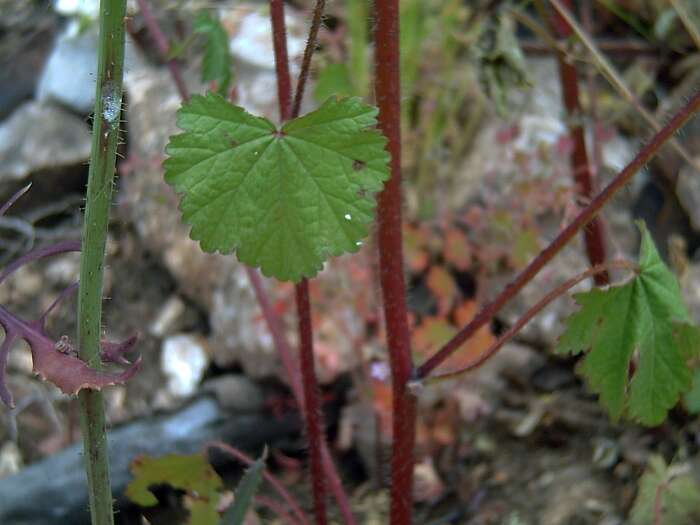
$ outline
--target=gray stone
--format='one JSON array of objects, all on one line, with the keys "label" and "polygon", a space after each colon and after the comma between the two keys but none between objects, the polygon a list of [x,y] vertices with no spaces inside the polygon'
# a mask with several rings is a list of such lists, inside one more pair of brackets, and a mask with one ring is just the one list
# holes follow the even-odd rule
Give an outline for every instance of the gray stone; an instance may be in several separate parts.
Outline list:
[{"label": "gray stone", "polygon": [[[98,41],[97,25],[93,25],[84,31],[78,31],[79,23],[74,20],[69,23],[66,28],[58,37],[54,47],[47,60],[39,80],[36,93],[36,99],[43,101],[55,101],[82,115],[88,115],[94,110]],[[136,67],[140,60],[130,39],[126,39],[125,71]]]},{"label": "gray stone", "polygon": [[[230,50],[235,60],[260,68],[274,72],[275,64],[269,8],[253,4],[242,4],[235,10],[228,10],[224,15],[230,23],[229,27],[235,27],[230,43]],[[300,58],[304,49],[307,30],[302,16],[294,10],[287,8],[285,15],[285,20],[287,31],[287,49],[290,61],[294,62]]]},{"label": "gray stone", "polygon": [[22,105],[4,122],[0,125],[0,183],[4,183],[21,180],[32,174],[40,171],[53,170],[86,163],[90,155],[91,141],[90,133],[86,122],[57,106],[32,100]]},{"label": "gray stone", "polygon": [[176,398],[185,398],[194,395],[209,364],[209,355],[208,346],[204,338],[191,334],[177,334],[164,339],[161,351],[161,370],[168,379],[167,388],[170,394]]},{"label": "gray stone", "polygon": [[222,408],[238,413],[243,412],[257,412],[263,409],[265,400],[261,387],[247,376],[236,374],[231,374],[214,378],[205,382],[202,389],[205,392],[212,392]]},{"label": "gray stone", "polygon": [[[127,503],[124,491],[132,476],[129,470],[130,463],[140,454],[159,456],[167,454],[193,454],[201,451],[204,443],[215,440],[222,440],[246,451],[256,451],[264,445],[273,446],[275,442],[296,437],[299,427],[296,415],[279,418],[273,418],[260,414],[237,414],[222,410],[213,399],[197,400],[175,413],[138,420],[112,430],[108,433],[111,479],[117,509],[123,508]],[[89,517],[82,445],[76,444],[22,470],[17,474],[0,479],[0,523],[18,525],[83,525],[89,523]],[[220,464],[225,460],[219,455],[212,455],[212,462]]]}]

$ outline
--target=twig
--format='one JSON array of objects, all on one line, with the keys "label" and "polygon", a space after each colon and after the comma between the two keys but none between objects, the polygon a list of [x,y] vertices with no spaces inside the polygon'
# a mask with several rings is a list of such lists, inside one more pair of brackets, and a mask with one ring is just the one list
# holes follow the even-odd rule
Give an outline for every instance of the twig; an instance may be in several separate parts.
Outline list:
[{"label": "twig", "polygon": [[602,273],[607,273],[612,269],[622,269],[632,271],[638,271],[638,266],[626,260],[617,260],[588,268],[583,272],[559,285],[528,310],[485,351],[458,370],[432,376],[426,379],[425,383],[431,383],[447,379],[451,379],[478,368],[494,355],[508,342],[531,320],[553,301],[584,280]]},{"label": "twig", "polygon": [[312,56],[316,48],[318,34],[322,21],[323,13],[325,6],[325,0],[317,0],[314,9],[309,34],[303,56],[301,68],[298,79],[292,109],[292,118],[299,116],[306,83],[309,75]]}]

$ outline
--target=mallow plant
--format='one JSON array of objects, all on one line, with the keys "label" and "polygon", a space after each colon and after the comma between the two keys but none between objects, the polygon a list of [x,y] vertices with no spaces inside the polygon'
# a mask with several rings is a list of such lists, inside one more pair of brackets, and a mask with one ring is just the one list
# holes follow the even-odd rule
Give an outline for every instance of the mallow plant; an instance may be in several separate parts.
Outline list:
[{"label": "mallow plant", "polygon": [[[308,441],[314,516],[316,524],[328,524],[327,491],[333,495],[344,523],[357,523],[325,442],[315,370],[309,284],[330,257],[356,252],[371,232],[376,238],[379,280],[392,385],[392,437],[390,522],[395,525],[411,524],[417,397],[433,382],[475,369],[489,359],[538,312],[578,283],[591,278],[603,287],[574,295],[579,309],[568,319],[556,352],[582,355],[579,370],[614,420],[623,417],[651,426],[660,424],[693,382],[692,364],[700,352],[700,335],[683,304],[677,280],[662,261],[644,225],[640,223],[641,245],[638,261],[610,260],[593,248],[604,233],[595,221],[601,210],[700,108],[700,91],[650,139],[629,164],[598,193],[587,187],[585,204],[520,273],[448,341],[421,364],[413,361],[407,308],[402,235],[401,112],[399,0],[376,0],[373,13],[374,59],[373,89],[376,106],[357,98],[331,96],[316,109],[302,115],[300,110],[326,2],[316,0],[306,47],[293,91],[287,50],[283,0],[270,0],[269,7],[274,48],[280,123],[252,114],[226,99],[231,76],[226,44],[211,15],[198,18],[195,29],[208,39],[203,78],[213,84],[211,92],[189,96],[169,46],[145,0],[138,0],[142,15],[172,74],[184,101],[176,118],[181,132],[171,137],[166,152],[165,179],[181,197],[182,220],[191,226],[191,236],[206,251],[234,255],[245,265],[302,412]],[[24,336],[34,345],[35,367],[49,380],[85,389],[85,446],[99,458],[103,445],[92,448],[103,436],[104,420],[87,420],[99,402],[92,394],[108,383],[128,379],[136,364],[115,377],[95,369],[96,358],[80,345],[95,349],[99,332],[99,286],[104,237],[85,234],[82,247],[86,262],[81,277],[81,313],[91,317],[77,342],[80,358],[61,352],[41,331],[42,319],[26,324],[0,309],[8,340]],[[510,301],[579,233],[585,234],[591,268],[557,286],[534,305],[487,349],[460,370],[440,375],[435,370],[464,345]],[[106,70],[97,82],[114,98],[104,99],[99,92],[94,125],[94,151],[109,156],[89,199],[106,198],[99,221],[86,214],[86,233],[98,222],[104,232],[118,122],[111,119],[99,100],[120,100],[120,68]],[[265,276],[295,283],[299,341],[298,369],[257,271],[258,267]],[[118,34],[124,20],[112,20],[123,2],[103,0],[102,30]],[[116,64],[119,53],[108,46],[100,49],[106,64]],[[93,510],[93,523],[110,523],[107,507]],[[607,284],[612,269],[626,273],[622,282]],[[91,486],[105,478],[102,472],[88,469]],[[108,482],[91,501],[96,506],[108,495]],[[120,359],[122,347],[107,346],[107,356]],[[90,183],[101,164],[93,158]],[[580,167],[584,161],[578,152],[571,165]],[[562,70],[562,82],[570,82],[571,71]],[[60,379],[53,366],[61,363]],[[575,111],[574,100],[566,108]]]}]

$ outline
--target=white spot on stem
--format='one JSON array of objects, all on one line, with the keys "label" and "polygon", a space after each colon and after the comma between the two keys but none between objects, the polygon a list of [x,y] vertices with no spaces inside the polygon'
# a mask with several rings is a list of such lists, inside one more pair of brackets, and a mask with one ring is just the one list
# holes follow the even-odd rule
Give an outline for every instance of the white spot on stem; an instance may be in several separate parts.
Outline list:
[{"label": "white spot on stem", "polygon": [[121,106],[121,97],[117,97],[111,83],[106,83],[103,87],[102,99],[103,105],[103,117],[112,127],[116,125],[120,114]]}]

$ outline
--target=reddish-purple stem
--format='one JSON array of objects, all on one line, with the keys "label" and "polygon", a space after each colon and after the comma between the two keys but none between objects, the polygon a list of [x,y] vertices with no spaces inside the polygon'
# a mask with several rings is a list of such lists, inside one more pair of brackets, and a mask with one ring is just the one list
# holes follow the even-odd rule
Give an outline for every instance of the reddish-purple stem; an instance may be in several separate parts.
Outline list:
[{"label": "reddish-purple stem", "polygon": [[168,59],[170,52],[170,45],[167,38],[160,28],[160,27],[148,4],[147,0],[137,0],[137,3],[147,29],[156,46],[161,57],[167,61],[166,63],[175,84],[182,99],[186,101],[189,99],[189,92],[184,81],[181,71],[175,58]]},{"label": "reddish-purple stem", "polygon": [[[267,325],[272,336],[286,372],[293,394],[303,413],[305,412],[303,389],[299,370],[292,355],[291,349],[281,329],[281,321],[271,306],[267,294],[264,289],[258,271],[247,267],[246,268]],[[357,525],[351,510],[347,495],[342,485],[325,440],[322,440],[322,461],[327,483],[338,505],[339,510],[346,524],[351,525]]]},{"label": "reddish-purple stem", "polygon": [[291,118],[291,95],[292,91],[287,48],[286,27],[283,0],[270,0],[270,14],[271,20],[277,85],[278,99],[280,118],[283,122]]},{"label": "reddish-purple stem", "polygon": [[475,369],[482,365],[495,354],[508,342],[531,320],[553,301],[564,294],[573,287],[584,280],[604,272],[606,273],[611,269],[624,269],[632,271],[637,269],[635,264],[625,260],[618,260],[591,267],[578,275],[569,279],[551,291],[527,311],[485,351],[458,370],[451,371],[446,373],[430,376],[429,381],[434,381],[452,378],[458,376]]},{"label": "reddish-purple stem", "polygon": [[[319,388],[315,369],[308,279],[304,278],[295,287],[295,293],[298,321],[300,364],[305,407],[304,414],[309,445],[311,477],[313,490],[314,512],[317,525],[327,525],[326,502],[326,487],[323,473],[322,446],[324,441]],[[298,104],[291,108],[291,84],[289,72],[289,61],[286,43],[286,28],[283,3],[278,0],[270,0],[271,20],[273,32],[273,43],[277,76],[278,98],[280,117],[282,121],[297,117],[309,68],[307,63],[300,73],[297,91]],[[319,27],[312,24],[303,59],[309,62],[316,46],[316,37]],[[318,0],[313,21],[318,13],[318,26],[322,12],[322,0]]]},{"label": "reddish-purple stem", "polygon": [[22,266],[31,261],[50,256],[71,252],[78,252],[82,249],[80,241],[65,241],[59,243],[34,250],[18,258],[6,266],[0,274],[0,283]]},{"label": "reddish-purple stem", "polygon": [[[282,483],[273,476],[267,469],[263,469],[263,476],[266,480],[287,504],[292,512],[301,524],[305,525],[309,525],[308,519],[292,495],[287,490]],[[255,462],[255,460],[241,451],[223,442],[211,442],[206,445],[206,449],[211,449],[216,448],[228,454],[248,467],[252,466]]]},{"label": "reddish-purple stem", "polygon": [[287,374],[291,390],[301,409],[305,410],[303,403],[304,396],[303,395],[302,383],[297,364],[293,356],[291,348],[284,334],[281,321],[275,312],[271,304],[267,293],[264,288],[262,280],[257,270],[246,266],[247,275],[254,290],[258,304],[261,310],[269,332],[273,340],[274,344],[284,368]]},{"label": "reddish-purple stem", "polygon": [[378,117],[379,127],[388,140],[387,149],[391,155],[391,175],[378,199],[378,225],[379,269],[392,379],[393,413],[393,442],[391,464],[391,498],[390,521],[392,525],[407,525],[411,524],[416,417],[416,407],[414,395],[406,388],[413,371],[405,291],[402,238],[401,151],[400,125],[401,103],[399,67],[399,0],[383,0],[375,3],[375,90],[379,113]]},{"label": "reddish-purple stem", "polygon": [[592,220],[606,203],[654,156],[661,146],[671,138],[700,108],[700,90],[691,97],[683,108],[668,122],[618,175],[599,193],[591,201],[568,226],[561,230],[552,242],[493,300],[482,308],[474,318],[437,352],[416,370],[416,379],[422,379],[426,377],[443,362],[480,328],[490,322],[498,311],[511,299],[575,236],[578,231]]},{"label": "reddish-purple stem", "polygon": [[303,390],[306,410],[304,414],[309,445],[311,473],[315,516],[317,525],[323,525],[327,524],[326,511],[326,489],[322,463],[322,449],[323,435],[319,387],[315,371],[308,280],[304,279],[295,286],[295,291],[298,320],[298,330],[300,338],[300,367],[303,380]]},{"label": "reddish-purple stem", "polygon": [[[564,105],[567,111],[569,132],[573,147],[571,154],[571,165],[577,192],[584,202],[588,202],[594,193],[594,185],[585,143],[585,133],[582,121],[582,113],[579,98],[578,75],[575,65],[567,60],[566,54],[559,52],[557,56]],[[603,224],[599,218],[595,218],[584,228],[584,240],[589,261],[592,266],[599,265],[605,262],[606,254],[605,234]],[[560,37],[567,38],[572,35],[573,31],[571,27],[559,13],[554,12],[550,23]],[[595,274],[594,279],[597,285],[602,286],[609,283],[609,275],[607,271]],[[570,0],[563,0],[563,4],[568,8],[572,7]]]},{"label": "reddish-purple stem", "polygon": [[296,118],[300,114],[301,105],[306,83],[310,70],[311,60],[316,47],[318,34],[322,21],[323,13],[325,6],[325,0],[317,0],[313,13],[309,34],[302,61],[302,63],[294,98],[292,113],[292,118]]},{"label": "reddish-purple stem", "polygon": [[4,215],[5,212],[20,198],[31,188],[32,184],[29,183],[13,194],[0,208],[0,216]]}]

